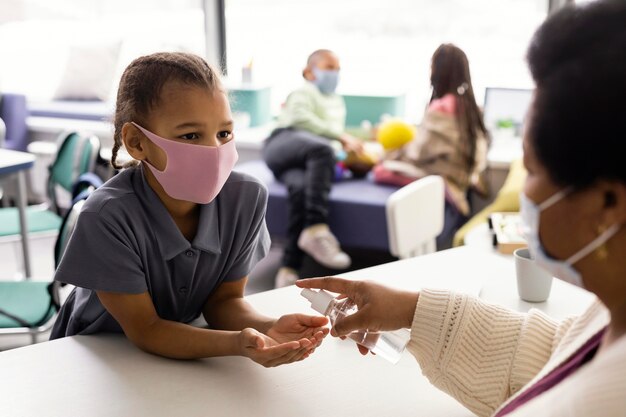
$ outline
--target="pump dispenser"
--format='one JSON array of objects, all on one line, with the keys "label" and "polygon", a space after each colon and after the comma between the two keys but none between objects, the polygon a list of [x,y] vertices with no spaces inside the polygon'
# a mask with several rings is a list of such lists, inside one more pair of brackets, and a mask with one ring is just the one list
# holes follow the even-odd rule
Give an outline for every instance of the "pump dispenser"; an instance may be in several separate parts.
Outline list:
[{"label": "pump dispenser", "polygon": [[[410,339],[410,332],[406,329],[399,329],[399,330],[384,332],[373,332],[365,330],[356,331],[349,334],[348,338],[367,348],[373,353],[384,358],[394,364],[398,362],[404,350]],[[332,325],[349,315],[353,314],[357,312],[357,307],[352,300],[347,298],[339,300],[327,291],[322,290],[316,291],[309,289],[303,289],[301,295],[311,302],[311,307],[318,312],[328,317]]]}]

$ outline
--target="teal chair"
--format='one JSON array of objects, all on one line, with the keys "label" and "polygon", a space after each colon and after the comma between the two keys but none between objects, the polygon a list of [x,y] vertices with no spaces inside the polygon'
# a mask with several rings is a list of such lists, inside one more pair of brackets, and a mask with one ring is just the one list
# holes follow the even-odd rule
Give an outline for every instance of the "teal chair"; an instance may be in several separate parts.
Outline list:
[{"label": "teal chair", "polygon": [[[0,281],[0,335],[30,335],[32,344],[37,342],[37,336],[51,329],[61,304],[60,295],[61,284],[57,282],[37,281]],[[86,199],[96,187],[90,186],[80,193],[74,200],[72,205],[66,214],[59,229],[55,247],[55,266],[58,266],[78,219],[79,214]]]},{"label": "teal chair", "polygon": [[[69,194],[72,190],[73,185],[81,175],[94,170],[100,149],[100,142],[97,137],[73,132],[61,134],[58,141],[58,150],[55,160],[50,166],[47,187],[47,203],[31,206],[26,209],[29,238],[49,238],[54,239],[60,227],[64,209],[59,206],[58,191],[63,190]],[[7,243],[12,243],[16,244],[20,242],[19,217],[17,207],[0,208],[0,244]]]}]

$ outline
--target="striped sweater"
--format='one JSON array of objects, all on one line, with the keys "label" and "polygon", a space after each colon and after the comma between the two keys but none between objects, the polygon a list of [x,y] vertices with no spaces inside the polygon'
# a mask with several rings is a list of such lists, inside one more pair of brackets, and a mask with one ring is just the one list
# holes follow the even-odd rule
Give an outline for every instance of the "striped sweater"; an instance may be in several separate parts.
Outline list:
[{"label": "striped sweater", "polygon": [[[511,311],[498,306],[487,304],[475,298],[446,291],[424,290],[420,295],[413,322],[409,349],[420,365],[423,373],[433,385],[446,392],[479,416],[490,416],[565,361],[610,321],[609,311],[598,300],[580,317],[557,323],[536,309],[526,314]],[[516,417],[561,416],[626,416],[626,337],[624,336],[569,377],[548,391],[524,404],[507,416]]]}]

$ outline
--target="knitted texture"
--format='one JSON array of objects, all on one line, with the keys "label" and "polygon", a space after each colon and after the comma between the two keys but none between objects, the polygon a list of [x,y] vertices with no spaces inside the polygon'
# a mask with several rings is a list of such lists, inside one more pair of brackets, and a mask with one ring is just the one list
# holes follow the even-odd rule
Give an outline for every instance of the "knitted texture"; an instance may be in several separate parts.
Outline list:
[{"label": "knitted texture", "polygon": [[[600,329],[608,324],[608,311],[598,302],[578,319],[568,319],[558,323],[536,309],[524,314],[486,303],[472,297],[441,290],[423,290],[419,298],[412,327],[412,338],[408,348],[418,361],[424,374],[433,384],[453,397],[479,416],[489,416],[511,399],[563,362]],[[626,389],[626,350],[622,349],[621,360],[612,375],[596,376],[598,383],[581,395],[588,399],[588,393],[595,392],[598,400],[607,401],[606,383],[598,382],[604,379],[613,381],[618,388],[611,387],[612,400],[626,405],[622,389]],[[549,391],[519,408],[512,416],[531,416],[528,406],[546,401],[541,410],[554,409],[554,415],[570,415],[571,409],[559,400],[545,401],[553,394]],[[578,372],[553,389],[569,385],[580,376]],[[624,408],[617,407],[615,414],[604,415],[622,415]],[[626,340],[620,340],[622,346],[626,348]],[[591,409],[586,405],[577,409]]]}]

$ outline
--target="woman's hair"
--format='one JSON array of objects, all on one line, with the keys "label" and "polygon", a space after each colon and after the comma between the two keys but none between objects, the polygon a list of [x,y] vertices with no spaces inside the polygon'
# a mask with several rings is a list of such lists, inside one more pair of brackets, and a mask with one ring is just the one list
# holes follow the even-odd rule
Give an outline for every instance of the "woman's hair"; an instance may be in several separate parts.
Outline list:
[{"label": "woman's hair", "polygon": [[581,6],[568,6],[549,17],[540,27],[534,35],[528,50],[527,57],[536,88],[533,104],[529,113],[528,136],[539,161],[545,166],[552,180],[559,185],[583,188],[593,184],[598,179],[626,181],[626,0],[604,0]]},{"label": "woman's hair", "polygon": [[121,78],[117,95],[114,123],[114,143],[111,162],[114,168],[119,169],[131,165],[137,165],[136,160],[121,167],[116,160],[118,151],[122,145],[122,128],[125,123],[133,121],[145,126],[145,122],[150,112],[159,103],[162,88],[167,82],[175,81],[208,89],[209,91],[222,90],[218,73],[200,57],[189,53],[173,52],[161,52],[137,58],[126,68]]},{"label": "woman's hair", "polygon": [[441,98],[447,94],[454,94],[457,98],[457,112],[462,141],[467,145],[466,156],[469,167],[473,168],[475,164],[475,156],[477,137],[480,130],[487,137],[487,130],[484,124],[482,114],[477,106],[472,86],[468,60],[466,54],[459,48],[452,44],[441,44],[432,56],[431,67],[431,83],[433,90],[430,101]]}]

